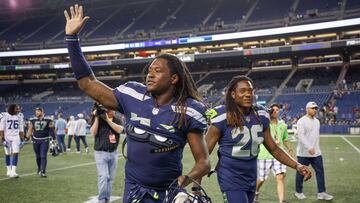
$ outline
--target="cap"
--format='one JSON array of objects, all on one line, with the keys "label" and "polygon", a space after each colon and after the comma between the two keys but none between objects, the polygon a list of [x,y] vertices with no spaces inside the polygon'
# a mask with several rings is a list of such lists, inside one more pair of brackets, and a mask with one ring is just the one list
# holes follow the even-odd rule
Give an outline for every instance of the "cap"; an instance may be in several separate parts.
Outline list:
[{"label": "cap", "polygon": [[311,101],[306,104],[306,108],[309,108],[318,107],[318,106],[315,102]]},{"label": "cap", "polygon": [[76,115],[80,118],[83,118],[85,116],[81,113],[80,113]]}]

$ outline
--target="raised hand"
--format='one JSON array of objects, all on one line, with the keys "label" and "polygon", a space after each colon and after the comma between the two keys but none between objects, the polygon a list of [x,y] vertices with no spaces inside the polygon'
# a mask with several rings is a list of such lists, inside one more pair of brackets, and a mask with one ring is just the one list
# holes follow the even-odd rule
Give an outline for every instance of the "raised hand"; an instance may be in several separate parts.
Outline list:
[{"label": "raised hand", "polygon": [[70,9],[70,13],[71,15],[68,14],[67,10],[64,10],[64,14],[66,19],[66,23],[65,32],[67,35],[77,35],[90,17],[88,16],[83,17],[83,7],[78,5],[79,4],[75,4],[75,6],[71,6]]}]

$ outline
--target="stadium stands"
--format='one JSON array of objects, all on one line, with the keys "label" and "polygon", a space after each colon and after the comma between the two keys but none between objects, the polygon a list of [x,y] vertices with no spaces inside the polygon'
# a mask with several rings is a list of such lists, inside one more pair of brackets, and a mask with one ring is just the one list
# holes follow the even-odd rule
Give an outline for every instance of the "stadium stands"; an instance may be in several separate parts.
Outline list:
[{"label": "stadium stands", "polygon": [[[292,24],[302,24],[310,22],[318,22],[338,19],[344,16],[344,18],[360,16],[359,7],[356,1],[346,1],[346,5],[342,11],[343,0],[323,0],[319,1],[301,0],[261,0],[257,1],[239,0],[213,1],[201,0],[197,1],[187,0],[176,1],[160,0],[126,1],[121,3],[111,0],[112,4],[98,1],[91,3],[83,2],[87,8],[86,12],[91,18],[82,33],[85,44],[104,44],[114,41],[119,41],[137,38],[146,39],[152,39],[157,36],[166,36],[170,38],[175,35],[180,36],[206,32],[219,33],[231,30],[248,30],[284,26]],[[1,17],[0,22],[0,41],[5,41],[5,48],[18,49],[24,49],[44,47],[59,47],[63,46],[62,40],[64,36],[63,29],[64,20],[62,10],[55,6],[50,9],[42,4],[36,9],[27,11],[25,16],[15,13],[16,18],[9,18]],[[276,9],[265,9],[277,5]],[[314,17],[311,12],[320,13]],[[58,6],[66,8],[63,4]],[[4,13],[11,13],[10,10]]]}]

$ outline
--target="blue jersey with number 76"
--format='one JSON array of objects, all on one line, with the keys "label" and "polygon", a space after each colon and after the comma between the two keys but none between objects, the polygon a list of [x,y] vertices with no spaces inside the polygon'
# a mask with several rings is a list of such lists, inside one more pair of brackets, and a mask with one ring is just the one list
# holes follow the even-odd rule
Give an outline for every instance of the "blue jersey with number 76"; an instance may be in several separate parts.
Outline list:
[{"label": "blue jersey with number 76", "polygon": [[259,150],[259,145],[264,141],[264,131],[269,128],[269,117],[267,112],[263,106],[257,106],[257,112],[251,111],[249,115],[244,115],[245,125],[243,130],[229,126],[227,123],[226,112],[226,107],[222,105],[213,109],[211,121],[212,125],[219,129],[221,133],[219,141],[219,154],[218,181],[222,192],[235,190],[250,191],[254,192],[256,188],[257,168],[257,157]]}]

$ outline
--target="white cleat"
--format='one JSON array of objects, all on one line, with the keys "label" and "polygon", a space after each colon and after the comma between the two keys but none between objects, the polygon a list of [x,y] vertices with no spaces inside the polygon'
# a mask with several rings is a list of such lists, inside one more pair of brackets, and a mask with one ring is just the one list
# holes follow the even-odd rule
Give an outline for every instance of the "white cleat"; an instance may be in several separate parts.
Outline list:
[{"label": "white cleat", "polygon": [[305,197],[304,193],[297,193],[296,191],[295,196],[300,200],[306,199],[306,195]]},{"label": "white cleat", "polygon": [[6,174],[9,178],[11,174],[11,170],[8,170]]},{"label": "white cleat", "polygon": [[317,194],[317,199],[320,200],[332,200],[334,197],[331,195],[325,192],[322,192]]},{"label": "white cleat", "polygon": [[19,176],[16,172],[12,172],[11,174],[10,172],[10,177],[13,178],[18,178]]}]

